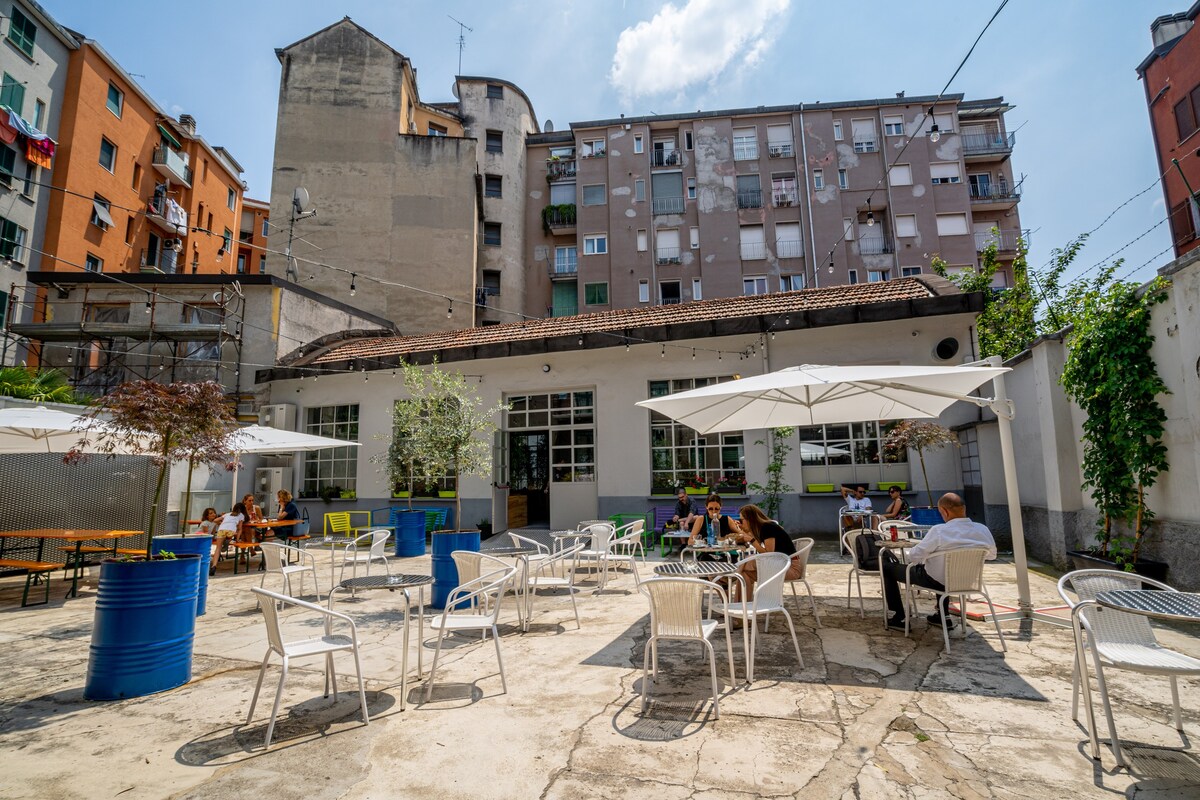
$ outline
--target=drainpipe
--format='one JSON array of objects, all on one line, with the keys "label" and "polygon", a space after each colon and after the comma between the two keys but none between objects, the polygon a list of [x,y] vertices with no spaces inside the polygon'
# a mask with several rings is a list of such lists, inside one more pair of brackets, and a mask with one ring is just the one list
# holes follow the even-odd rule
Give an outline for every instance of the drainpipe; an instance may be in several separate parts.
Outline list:
[{"label": "drainpipe", "polygon": [[804,105],[802,101],[799,105],[799,122],[800,126],[799,137],[801,145],[804,181],[805,187],[804,192],[810,236],[811,251],[806,258],[806,263],[812,262],[813,268],[813,288],[819,288],[819,272],[821,265],[815,262],[816,249],[815,231],[812,212],[813,208],[811,195],[812,187],[810,180],[806,143],[806,134],[804,126]]},{"label": "drainpipe", "polygon": [[886,217],[889,227],[888,231],[884,231],[886,244],[886,233],[891,232],[893,239],[893,268],[892,275],[897,278],[901,277],[900,272],[898,241],[896,237],[895,214],[886,148],[887,141],[886,132],[883,122],[882,107],[878,111],[878,115],[880,138],[880,150],[883,166],[883,178],[887,196],[888,210]]}]

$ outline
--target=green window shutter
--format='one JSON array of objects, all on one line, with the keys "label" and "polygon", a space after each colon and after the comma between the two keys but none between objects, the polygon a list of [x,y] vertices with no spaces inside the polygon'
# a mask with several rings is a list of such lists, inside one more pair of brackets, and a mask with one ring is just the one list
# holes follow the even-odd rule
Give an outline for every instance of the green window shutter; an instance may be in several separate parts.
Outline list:
[{"label": "green window shutter", "polygon": [[2,86],[0,86],[0,104],[8,107],[19,116],[23,116],[23,107],[25,87],[8,73],[4,73]]},{"label": "green window shutter", "polygon": [[14,175],[16,152],[10,148],[6,146],[0,146],[0,174],[10,176]]},{"label": "green window shutter", "polygon": [[556,317],[573,315],[578,313],[577,283],[573,281],[561,281],[555,283],[553,287],[552,304],[552,315]]},{"label": "green window shutter", "polygon": [[37,29],[33,22],[14,6],[12,10],[11,22],[7,38],[19,49],[32,59]]},{"label": "green window shutter", "polygon": [[608,303],[608,285],[604,283],[590,283],[585,285],[585,301],[587,305],[604,305]]}]

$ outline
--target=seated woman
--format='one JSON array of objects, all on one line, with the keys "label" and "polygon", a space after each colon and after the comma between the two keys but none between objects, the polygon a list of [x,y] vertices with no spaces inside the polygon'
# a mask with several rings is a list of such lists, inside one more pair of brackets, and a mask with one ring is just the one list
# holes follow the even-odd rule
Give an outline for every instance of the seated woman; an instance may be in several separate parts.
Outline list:
[{"label": "seated woman", "polygon": [[236,503],[231,511],[220,518],[216,533],[214,537],[214,548],[209,572],[210,576],[215,574],[217,561],[221,552],[229,541],[234,540],[241,541],[245,533],[244,525],[247,519],[246,509],[243,503]]},{"label": "seated woman", "polygon": [[679,530],[685,532],[691,529],[696,519],[702,516],[695,514],[690,498],[685,489],[681,488],[678,491],[677,502],[675,506],[672,522],[678,525]]},{"label": "seated woman", "polygon": [[[739,512],[745,532],[738,537],[738,541],[752,546],[755,553],[777,552],[792,556],[788,569],[785,575],[785,580],[794,580],[800,577],[802,573],[801,567],[795,557],[796,549],[791,539],[783,528],[776,522],[768,518],[758,506],[750,504],[740,508]],[[744,562],[738,566],[738,572],[744,577],[747,589],[747,601],[752,600],[756,583],[758,579],[757,564],[753,562]]]},{"label": "seated woman", "polygon": [[280,535],[284,538],[289,538],[298,534],[297,526],[301,519],[300,512],[290,492],[284,488],[277,492],[278,511],[275,519],[282,521],[293,521],[292,525],[280,528]]},{"label": "seated woman", "polygon": [[[709,495],[706,501],[706,514],[695,518],[688,542],[688,546],[703,545],[707,542],[707,527],[710,522],[713,528],[715,538],[720,539],[732,536],[737,537],[743,533],[737,521],[721,513],[722,503],[720,496],[714,493]],[[705,555],[709,558],[714,558],[709,554]]]},{"label": "seated woman", "polygon": [[907,519],[910,514],[909,504],[904,500],[898,487],[893,486],[888,488],[889,500],[889,504],[882,516],[882,520],[898,520]]},{"label": "seated woman", "polygon": [[270,528],[255,528],[254,523],[262,521],[266,518],[261,507],[256,504],[254,493],[248,493],[243,496],[241,503],[245,508],[246,520],[244,531],[248,540],[259,541],[274,535]]}]

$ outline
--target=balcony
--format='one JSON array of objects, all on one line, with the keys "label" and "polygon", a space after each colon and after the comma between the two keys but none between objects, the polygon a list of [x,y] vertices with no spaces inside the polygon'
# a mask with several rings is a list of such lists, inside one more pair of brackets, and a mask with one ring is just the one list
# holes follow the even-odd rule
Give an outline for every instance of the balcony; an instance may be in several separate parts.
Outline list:
[{"label": "balcony", "polygon": [[963,134],[961,136],[964,159],[968,161],[976,161],[989,160],[997,156],[1006,157],[1010,155],[1015,143],[1015,133],[1005,135],[996,130],[991,132]]},{"label": "balcony", "polygon": [[979,232],[975,234],[976,248],[977,252],[983,252],[989,245],[994,244],[998,253],[1015,252],[1022,238],[1028,246],[1030,231],[1027,229],[1022,231],[1014,230],[991,231],[986,233]]},{"label": "balcony", "polygon": [[680,196],[678,197],[654,197],[651,202],[653,215],[682,214],[684,210],[684,198]]},{"label": "balcony", "polygon": [[675,167],[680,165],[682,160],[679,151],[673,150],[655,150],[651,152],[651,167]]},{"label": "balcony", "polygon": [[670,265],[682,264],[681,255],[681,249],[678,247],[657,247],[655,254],[655,262],[657,266]]},{"label": "balcony", "polygon": [[169,207],[167,195],[158,194],[152,197],[147,203],[147,219],[169,235],[175,237],[184,237],[187,232],[187,217],[186,212],[182,212],[182,225],[178,225],[174,222],[170,221],[168,217]]},{"label": "balcony", "polygon": [[767,149],[769,158],[789,158],[794,156],[794,149],[792,143],[782,143],[774,144],[768,143]]},{"label": "balcony", "polygon": [[549,159],[547,162],[547,180],[550,182],[566,179],[575,178],[577,174],[577,162],[573,159]]},{"label": "balcony", "polygon": [[775,207],[789,207],[795,205],[798,201],[798,196],[795,189],[788,189],[784,190],[774,190],[772,193],[772,202]]},{"label": "balcony", "polygon": [[188,165],[188,156],[172,149],[165,145],[159,145],[154,151],[152,160],[153,168],[169,180],[184,184],[190,188],[192,180],[192,171]]},{"label": "balcony", "polygon": [[744,242],[740,244],[740,255],[742,260],[761,260],[766,258],[766,248],[764,243],[760,242]]},{"label": "balcony", "polygon": [[549,275],[552,280],[565,279],[573,279],[577,278],[578,264],[577,256],[558,257],[549,266]]},{"label": "balcony", "polygon": [[737,192],[737,200],[739,209],[750,209],[762,207],[762,190],[746,190]]},{"label": "balcony", "polygon": [[804,253],[802,240],[780,240],[776,242],[776,254],[778,258],[798,258],[803,257]]},{"label": "balcony", "polygon": [[987,204],[997,208],[1010,208],[1015,206],[1019,200],[1021,194],[1019,185],[1009,187],[1005,182],[995,184],[975,184],[969,186],[971,204]]},{"label": "balcony", "polygon": [[751,141],[740,141],[735,138],[733,149],[734,161],[749,160],[756,160],[759,156],[757,142]]},{"label": "balcony", "polygon": [[893,253],[895,249],[893,240],[886,236],[868,236],[859,239],[859,255],[875,255]]},{"label": "balcony", "polygon": [[252,244],[253,240],[253,231],[239,231],[239,242],[247,244]]},{"label": "balcony", "polygon": [[548,317],[558,317],[573,316],[578,314],[578,303],[573,304],[558,304],[547,308]]},{"label": "balcony", "polygon": [[857,153],[872,153],[877,152],[877,136],[872,132],[871,134],[856,134],[853,138],[854,151]]},{"label": "balcony", "polygon": [[544,207],[542,213],[543,228],[545,233],[557,235],[574,234],[576,224],[576,204],[557,204]]},{"label": "balcony", "polygon": [[173,246],[164,243],[160,247],[151,249],[145,248],[141,250],[139,262],[142,272],[156,272],[166,274],[172,274],[176,273],[181,262],[181,254],[175,250]]}]

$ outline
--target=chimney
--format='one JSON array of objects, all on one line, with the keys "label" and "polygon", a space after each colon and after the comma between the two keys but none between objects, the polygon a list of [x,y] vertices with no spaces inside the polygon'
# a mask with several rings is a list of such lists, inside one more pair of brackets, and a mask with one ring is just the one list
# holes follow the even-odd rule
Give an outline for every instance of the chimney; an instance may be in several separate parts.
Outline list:
[{"label": "chimney", "polygon": [[1151,31],[1153,44],[1156,48],[1164,45],[1184,35],[1192,26],[1192,22],[1184,11],[1179,13],[1161,16],[1155,19],[1151,25]]},{"label": "chimney", "polygon": [[196,134],[196,122],[194,116],[187,114],[180,114],[178,120],[180,126],[188,135],[193,136]]}]

